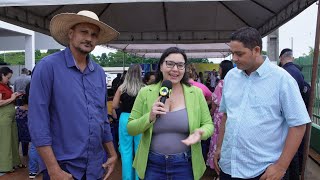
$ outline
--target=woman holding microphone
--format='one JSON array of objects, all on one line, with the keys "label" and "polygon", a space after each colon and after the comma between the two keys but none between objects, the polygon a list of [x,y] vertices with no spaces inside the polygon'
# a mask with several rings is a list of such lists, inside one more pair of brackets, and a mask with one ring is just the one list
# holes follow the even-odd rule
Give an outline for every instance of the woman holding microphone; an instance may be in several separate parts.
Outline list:
[{"label": "woman holding microphone", "polygon": [[[135,136],[142,133],[142,137],[135,158],[133,165],[141,179],[173,179],[181,179],[185,180],[200,179],[206,168],[202,155],[200,141],[206,139],[212,135],[213,131],[213,125],[206,101],[202,93],[201,89],[191,86],[185,73],[185,69],[187,62],[187,57],[183,50],[176,47],[171,47],[164,51],[159,61],[156,76],[155,84],[142,88],[137,97],[133,106],[127,127],[129,135]],[[164,103],[160,102],[159,91],[160,91],[162,82],[168,80],[172,82],[172,90],[170,96]]]}]

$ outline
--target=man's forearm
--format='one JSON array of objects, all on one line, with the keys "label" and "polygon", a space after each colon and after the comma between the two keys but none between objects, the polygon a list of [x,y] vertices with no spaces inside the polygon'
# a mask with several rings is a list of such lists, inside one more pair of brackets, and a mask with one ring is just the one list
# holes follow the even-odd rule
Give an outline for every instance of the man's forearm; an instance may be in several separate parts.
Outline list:
[{"label": "man's forearm", "polygon": [[298,149],[301,142],[305,133],[306,125],[300,125],[302,126],[290,127],[288,133],[288,134],[286,139],[284,148],[281,155],[279,159],[276,163],[285,170],[289,168],[290,163]]},{"label": "man's forearm", "polygon": [[217,146],[217,149],[221,149],[222,144],[225,132],[225,126],[227,118],[227,114],[225,112],[222,117],[222,118],[219,131]]},{"label": "man's forearm", "polygon": [[107,143],[104,143],[104,147],[108,155],[108,157],[113,157],[111,156],[116,157],[117,157],[117,154],[114,148],[113,142],[111,141]]},{"label": "man's forearm", "polygon": [[47,168],[48,172],[49,175],[53,173],[54,171],[59,170],[61,169],[58,163],[54,154],[51,146],[40,146],[42,147],[37,147],[39,154],[44,162]]}]

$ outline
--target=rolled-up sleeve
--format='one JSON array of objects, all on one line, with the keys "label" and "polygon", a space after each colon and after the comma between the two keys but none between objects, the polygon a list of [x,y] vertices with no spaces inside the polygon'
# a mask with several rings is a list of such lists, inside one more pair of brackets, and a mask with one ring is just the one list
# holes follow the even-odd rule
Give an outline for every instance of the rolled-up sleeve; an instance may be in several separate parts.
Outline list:
[{"label": "rolled-up sleeve", "polygon": [[33,73],[30,88],[29,102],[28,119],[28,124],[31,138],[33,143],[36,147],[43,146],[50,146],[52,143],[52,139],[50,129],[50,118],[49,109],[52,90],[52,83],[53,77],[52,72],[53,74],[52,68],[49,63],[42,60],[37,65]]}]

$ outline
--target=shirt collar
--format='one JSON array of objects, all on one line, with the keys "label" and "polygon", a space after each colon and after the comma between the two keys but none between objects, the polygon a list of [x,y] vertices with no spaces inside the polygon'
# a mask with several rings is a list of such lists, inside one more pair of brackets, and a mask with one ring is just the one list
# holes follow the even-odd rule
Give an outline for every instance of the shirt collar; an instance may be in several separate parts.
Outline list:
[{"label": "shirt collar", "polygon": [[[76,62],[69,47],[66,47],[65,52],[65,56],[67,67],[77,67],[75,68],[79,69],[76,64]],[[95,69],[92,61],[89,55],[88,54],[86,58],[88,63],[87,66],[88,67],[90,71],[94,71],[94,69]]]},{"label": "shirt collar", "polygon": [[[268,73],[270,64],[270,61],[267,56],[263,55],[262,57],[264,60],[264,61],[257,70],[251,73],[252,74],[257,74],[258,76],[262,76],[267,73]],[[248,76],[244,70],[241,70],[241,73],[247,76]]]},{"label": "shirt collar", "polygon": [[284,68],[293,64],[293,62],[288,62],[282,66]]},{"label": "shirt collar", "polygon": [[264,60],[263,64],[259,67],[256,71],[259,76],[262,76],[269,72],[270,61],[267,56],[262,56]]}]

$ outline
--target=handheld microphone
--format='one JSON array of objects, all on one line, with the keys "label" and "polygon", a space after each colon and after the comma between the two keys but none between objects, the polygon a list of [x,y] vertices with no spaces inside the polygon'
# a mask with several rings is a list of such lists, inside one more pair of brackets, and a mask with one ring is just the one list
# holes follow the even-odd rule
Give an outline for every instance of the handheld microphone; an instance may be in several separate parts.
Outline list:
[{"label": "handheld microphone", "polygon": [[[162,83],[159,93],[159,96],[161,96],[160,101],[161,102],[164,104],[165,104],[166,99],[170,97],[169,96],[171,92],[172,86],[172,82],[169,80],[164,80]],[[158,118],[161,116],[158,114],[157,113],[156,118]]]}]

